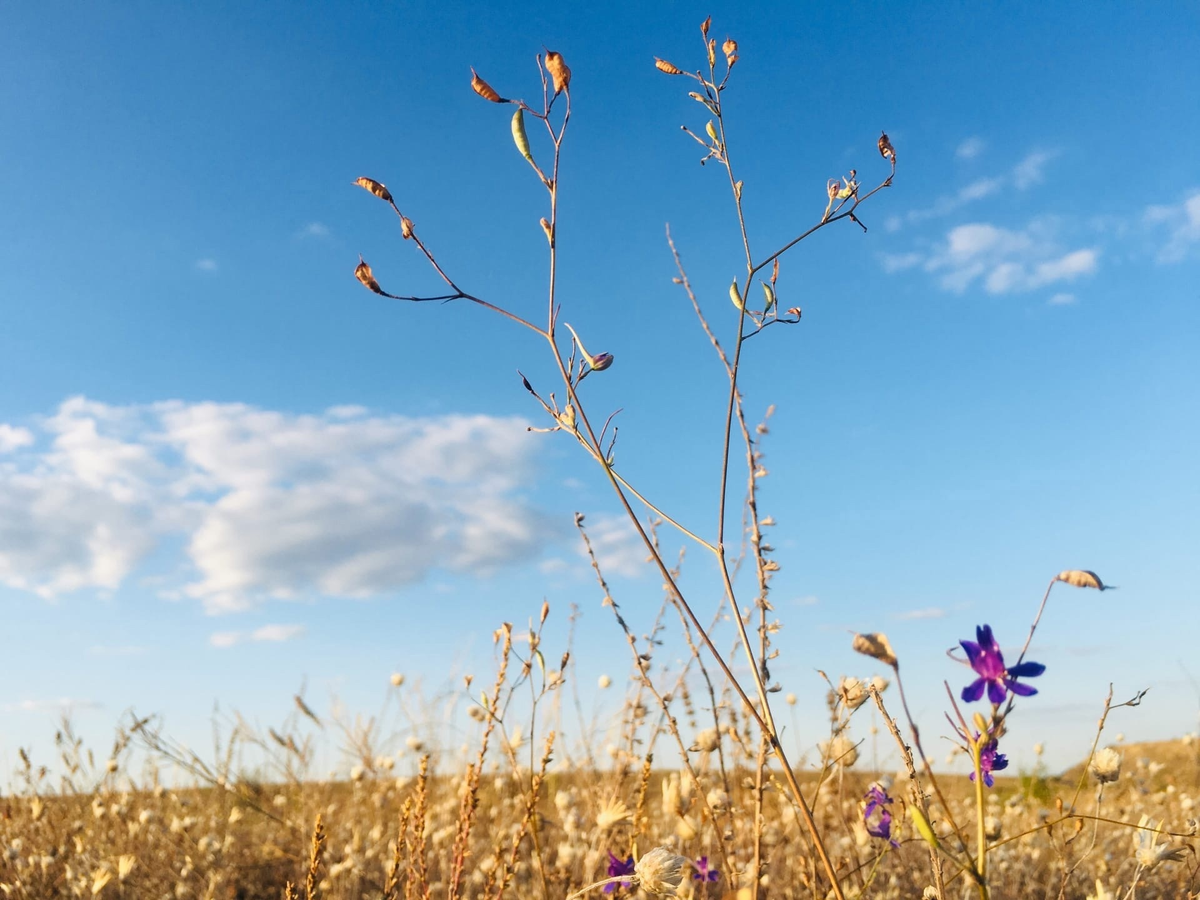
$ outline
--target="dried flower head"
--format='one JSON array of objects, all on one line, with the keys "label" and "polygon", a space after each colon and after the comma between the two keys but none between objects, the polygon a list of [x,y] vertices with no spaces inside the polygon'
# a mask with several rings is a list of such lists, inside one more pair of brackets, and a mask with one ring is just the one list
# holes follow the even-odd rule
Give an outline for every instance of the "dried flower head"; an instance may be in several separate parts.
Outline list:
[{"label": "dried flower head", "polygon": [[1112,783],[1118,780],[1122,761],[1121,753],[1110,747],[1099,751],[1095,754],[1090,765],[1090,770],[1095,779],[1102,784]]},{"label": "dried flower head", "polygon": [[1159,832],[1158,823],[1144,813],[1140,819],[1138,827],[1133,836],[1136,862],[1149,871],[1166,861],[1180,861],[1187,856],[1187,847],[1169,843],[1159,844],[1156,839]]},{"label": "dried flower head", "polygon": [[620,798],[614,798],[601,806],[596,818],[597,829],[605,830],[628,820],[632,817],[632,812]]},{"label": "dried flower head", "polygon": [[892,667],[897,666],[897,659],[885,634],[881,633],[871,633],[867,634],[855,634],[851,647],[857,652],[871,657]]},{"label": "dried flower head", "polygon": [[658,847],[643,855],[636,865],[635,872],[640,886],[649,893],[670,895],[675,893],[682,881],[684,866],[689,865],[689,860],[662,847]]},{"label": "dried flower head", "polygon": [[841,701],[847,708],[852,710],[856,709],[865,703],[869,696],[866,686],[858,678],[842,676],[837,689],[838,695]]}]

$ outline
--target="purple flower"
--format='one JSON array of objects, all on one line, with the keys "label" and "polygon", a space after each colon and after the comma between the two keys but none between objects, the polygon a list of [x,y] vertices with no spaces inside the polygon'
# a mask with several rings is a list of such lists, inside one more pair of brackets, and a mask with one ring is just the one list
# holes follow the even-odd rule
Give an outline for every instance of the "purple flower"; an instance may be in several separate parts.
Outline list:
[{"label": "purple flower", "polygon": [[[997,739],[992,739],[982,747],[980,754],[980,770],[983,775],[984,784],[989,788],[994,787],[993,771],[999,771],[1008,767],[1008,761],[1006,755],[997,752],[998,744]],[[975,773],[971,772],[969,777],[971,781],[975,781]]]},{"label": "purple flower", "polygon": [[719,879],[720,875],[719,871],[715,869],[709,869],[708,856],[702,856],[695,860],[693,864],[696,870],[692,876],[693,880],[705,882],[715,882]]},{"label": "purple flower", "polygon": [[602,371],[611,366],[614,360],[614,356],[609,353],[601,353],[588,360],[591,370],[598,371]]},{"label": "purple flower", "polygon": [[863,819],[867,832],[872,836],[887,840],[895,848],[900,844],[891,837],[892,814],[887,807],[892,804],[893,800],[886,792],[882,786],[876,783],[872,785],[865,796],[866,804],[863,813]]},{"label": "purple flower", "polygon": [[984,624],[976,629],[977,642],[960,641],[971,667],[980,676],[962,691],[963,702],[974,702],[983,696],[985,685],[991,703],[998,705],[1004,701],[1008,691],[1021,696],[1031,696],[1037,693],[1036,689],[1020,683],[1015,679],[1039,676],[1045,671],[1045,665],[1033,662],[1023,662],[1010,669],[1006,669],[1000,647],[994,638],[990,626]]},{"label": "purple flower", "polygon": [[[608,867],[608,877],[613,878],[624,876],[633,876],[635,869],[635,864],[632,855],[623,861],[609,851],[610,861]],[[604,885],[603,893],[612,893],[620,887],[628,889],[631,887],[631,881],[614,882]]]}]

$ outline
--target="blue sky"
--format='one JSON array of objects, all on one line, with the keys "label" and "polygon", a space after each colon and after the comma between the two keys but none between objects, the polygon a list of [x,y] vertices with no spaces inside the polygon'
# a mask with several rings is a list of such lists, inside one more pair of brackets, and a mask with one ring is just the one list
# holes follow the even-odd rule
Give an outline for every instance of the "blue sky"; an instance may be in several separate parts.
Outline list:
[{"label": "blue sky", "polygon": [[[801,697],[799,746],[820,740],[821,685],[815,672],[872,674],[849,650],[848,628],[890,634],[928,731],[940,722],[941,680],[964,677],[941,653],[986,620],[1006,646],[1020,644],[1047,580],[1061,568],[1093,568],[1122,590],[1101,594],[1058,587],[1034,647],[1049,669],[1013,730],[1011,756],[1042,739],[1051,765],[1083,755],[1109,681],[1121,696],[1152,686],[1147,702],[1115,725],[1131,739],[1171,737],[1196,728],[1195,663],[1179,631],[1196,623],[1200,224],[1194,6],[1063,4],[1023,9],[910,4],[506,7],[442,2],[393,4],[9,4],[0,9],[0,199],[0,596],[9,633],[0,762],[12,762],[17,745],[46,747],[65,700],[98,743],[125,708],[159,712],[182,740],[204,742],[214,701],[264,726],[283,721],[300,686],[317,708],[376,709],[395,670],[433,694],[464,673],[491,674],[491,629],[553,604],[548,647],[562,647],[570,603],[583,612],[575,659],[586,697],[599,674],[627,671],[624,641],[596,593],[569,524],[574,510],[587,512],[633,627],[647,630],[661,597],[599,476],[561,435],[528,435],[539,416],[513,370],[549,389],[552,371],[537,340],[474,308],[396,305],[365,292],[350,276],[361,252],[387,290],[428,294],[438,287],[382,205],[350,182],[361,174],[384,181],[435,252],[467,289],[520,313],[540,318],[545,288],[544,194],[511,144],[507,113],[470,93],[470,65],[506,95],[534,96],[541,46],[561,51],[574,72],[560,216],[560,300],[590,349],[614,352],[616,365],[588,382],[593,410],[622,408],[618,464],[682,520],[712,535],[724,379],[678,287],[663,231],[668,221],[706,309],[726,339],[735,322],[724,292],[744,266],[724,177],[678,129],[704,127],[684,84],[653,69],[654,55],[695,68],[701,19],[741,45],[726,107],[753,247],[762,257],[820,217],[826,180],[856,166],[865,185],[886,174],[874,141],[886,127],[899,152],[897,183],[862,209],[866,235],[849,224],[822,232],[783,259],[779,300],[804,308],[803,324],[755,339],[743,374],[752,416],[775,404],[762,509],[777,519],[780,681]],[[719,597],[707,560],[691,547],[683,581],[702,610]]]}]

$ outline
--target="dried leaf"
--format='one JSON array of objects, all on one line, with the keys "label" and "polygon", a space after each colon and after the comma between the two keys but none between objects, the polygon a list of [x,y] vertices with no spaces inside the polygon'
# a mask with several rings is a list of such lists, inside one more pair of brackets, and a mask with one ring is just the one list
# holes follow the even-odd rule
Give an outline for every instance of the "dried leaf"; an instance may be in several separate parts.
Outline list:
[{"label": "dried leaf", "polygon": [[487,100],[497,103],[506,103],[508,101],[500,96],[490,85],[477,75],[472,66],[472,76],[471,87],[477,94]]},{"label": "dried leaf", "polygon": [[896,161],[896,155],[895,150],[886,132],[882,132],[878,142],[878,147],[883,158],[890,160],[894,165]]},{"label": "dried leaf", "polygon": [[897,666],[897,659],[885,634],[881,633],[870,633],[866,634],[855,634],[851,647],[857,652],[871,657],[885,664],[893,667]]},{"label": "dried leaf", "polygon": [[511,129],[513,138],[517,148],[524,158],[532,165],[534,161],[532,156],[529,142],[524,123],[523,113],[523,109],[518,107],[513,116],[511,123]]},{"label": "dried leaf", "polygon": [[736,277],[732,282],[729,291],[730,298],[734,306],[740,310],[743,310],[743,303],[737,281]]},{"label": "dried leaf", "polygon": [[702,36],[707,37],[709,29],[711,25],[711,15],[709,15],[704,21],[701,25]]},{"label": "dried leaf", "polygon": [[355,184],[367,190],[379,198],[389,203],[393,203],[392,195],[384,185],[372,179],[365,177],[360,177],[355,180]]},{"label": "dried leaf", "polygon": [[657,69],[662,72],[669,75],[677,75],[684,74],[682,70],[668,61],[655,57],[655,64]]},{"label": "dried leaf", "polygon": [[1076,587],[1097,589],[1101,591],[1115,588],[1111,585],[1105,585],[1096,573],[1088,570],[1066,570],[1056,575],[1056,580]]},{"label": "dried leaf", "polygon": [[556,95],[569,88],[571,76],[571,70],[565,63],[561,54],[557,52],[547,50],[545,63],[546,69],[550,72],[554,89]]}]

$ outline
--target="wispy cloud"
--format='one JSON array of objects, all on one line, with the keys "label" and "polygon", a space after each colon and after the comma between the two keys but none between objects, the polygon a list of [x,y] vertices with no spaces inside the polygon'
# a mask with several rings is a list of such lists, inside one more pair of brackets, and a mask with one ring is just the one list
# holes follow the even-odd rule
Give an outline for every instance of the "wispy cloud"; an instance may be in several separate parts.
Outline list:
[{"label": "wispy cloud", "polygon": [[331,230],[323,223],[314,221],[309,223],[301,229],[298,236],[304,238],[325,239],[331,237]]},{"label": "wispy cloud", "polygon": [[[313,415],[295,415],[238,404],[167,402],[135,406],[113,406],[76,397],[39,423],[49,446],[39,451],[25,450],[0,469],[0,583],[50,598],[81,589],[117,589],[163,541],[183,544],[189,577],[161,586],[162,594],[200,600],[210,612],[244,609],[266,599],[317,595],[366,598],[417,583],[439,571],[486,576],[504,566],[536,559],[563,531],[519,493],[531,477],[535,448],[523,419],[454,415],[420,418],[350,412],[345,407]],[[630,555],[603,529],[598,536],[608,552],[610,542],[620,567]]]},{"label": "wispy cloud", "polygon": [[930,607],[926,608],[907,611],[895,614],[894,618],[904,621],[938,619],[943,618],[947,615],[946,610],[938,607]]},{"label": "wispy cloud", "polygon": [[133,657],[145,655],[149,650],[145,647],[134,645],[107,646],[105,645],[93,645],[88,651],[90,655],[107,658],[112,657]]},{"label": "wispy cloud", "polygon": [[[600,566],[605,576],[618,575],[628,578],[635,578],[648,573],[647,557],[648,551],[628,520],[622,516],[589,516],[585,522],[587,533]],[[586,557],[586,549],[579,552]]]},{"label": "wispy cloud", "polygon": [[1044,181],[1045,176],[1044,171],[1047,164],[1059,155],[1059,151],[1053,150],[1038,150],[1030,153],[1019,162],[1013,170],[1012,177],[1014,185],[1020,190],[1026,190]]},{"label": "wispy cloud", "polygon": [[1078,298],[1073,294],[1056,294],[1047,301],[1051,306],[1070,306],[1079,302]]},{"label": "wispy cloud", "polygon": [[1158,236],[1159,246],[1155,259],[1160,263],[1177,263],[1200,250],[1200,189],[1193,189],[1185,199],[1174,205],[1154,205],[1147,207],[1143,214],[1143,222]]},{"label": "wispy cloud", "polygon": [[76,711],[101,709],[103,705],[96,701],[67,698],[57,699],[28,699],[16,702],[6,703],[2,708],[5,713],[32,712],[30,713],[48,712],[59,714],[70,714]]},{"label": "wispy cloud", "polygon": [[1022,230],[1011,230],[983,222],[970,223],[953,227],[931,251],[890,256],[883,259],[885,269],[892,271],[919,266],[935,276],[943,289],[960,293],[977,284],[990,294],[1026,292],[1058,283],[1072,281],[1096,271],[1100,252],[1097,247],[1089,247],[1063,251],[1055,239],[1053,222],[1035,221]]},{"label": "wispy cloud", "polygon": [[244,642],[262,642],[281,643],[297,639],[307,634],[306,626],[295,624],[269,624],[249,632],[237,631],[228,631],[216,632],[210,635],[209,642],[213,647],[222,648],[228,648]]},{"label": "wispy cloud", "polygon": [[963,159],[973,159],[979,156],[985,149],[986,145],[983,139],[976,136],[972,136],[962,141],[958,146],[955,153],[956,157]]},{"label": "wispy cloud", "polygon": [[218,268],[218,264],[216,260],[211,258],[202,258],[197,260],[194,264],[195,269],[202,272],[215,272]]}]

